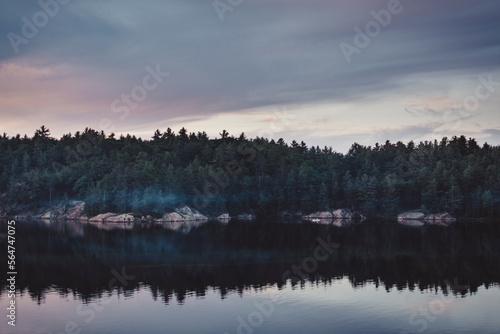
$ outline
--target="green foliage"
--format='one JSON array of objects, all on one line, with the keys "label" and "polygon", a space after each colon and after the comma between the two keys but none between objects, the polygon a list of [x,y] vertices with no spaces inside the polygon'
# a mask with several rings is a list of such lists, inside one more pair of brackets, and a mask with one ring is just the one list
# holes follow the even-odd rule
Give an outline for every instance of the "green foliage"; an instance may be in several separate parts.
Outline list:
[{"label": "green foliage", "polygon": [[480,148],[474,139],[467,139],[463,136],[434,142],[377,144],[373,147],[354,144],[346,155],[340,154],[329,148],[309,147],[303,142],[293,141],[290,146],[281,139],[276,141],[263,138],[248,139],[244,134],[234,137],[224,130],[218,139],[210,139],[205,132],[189,133],[184,127],[176,135],[170,128],[163,132],[156,130],[150,141],[128,135],[118,138],[87,128],[81,133],[63,135],[61,139],[51,138],[49,129],[42,127],[31,138],[19,136],[9,137],[5,134],[0,139],[0,210],[11,212],[31,209],[72,199],[84,200],[87,204],[85,210],[90,215],[107,211],[157,215],[184,204],[210,214],[218,214],[225,211],[234,214],[250,211],[261,214],[274,215],[297,211],[307,212],[345,207],[360,211],[368,216],[393,216],[401,211],[423,207],[432,212],[447,211],[458,216],[479,217],[499,216],[500,212],[500,148],[486,144]]}]

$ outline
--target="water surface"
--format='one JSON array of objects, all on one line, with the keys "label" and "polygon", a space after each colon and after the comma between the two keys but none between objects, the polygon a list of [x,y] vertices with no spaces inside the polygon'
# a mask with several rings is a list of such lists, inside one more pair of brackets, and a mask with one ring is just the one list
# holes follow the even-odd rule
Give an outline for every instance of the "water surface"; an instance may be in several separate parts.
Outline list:
[{"label": "water surface", "polygon": [[[333,224],[232,221],[228,223],[212,222],[182,226],[149,224],[86,224],[62,222],[18,222],[16,235],[18,306],[17,328],[0,323],[1,333],[299,333],[497,333],[500,328],[497,306],[500,301],[500,226],[498,222],[484,223],[458,222],[449,226],[405,226],[392,221],[369,221],[361,223]],[[7,302],[6,286],[3,280],[0,297],[1,306]],[[0,259],[1,267],[6,268],[6,259]],[[1,222],[2,232],[7,226]]]}]

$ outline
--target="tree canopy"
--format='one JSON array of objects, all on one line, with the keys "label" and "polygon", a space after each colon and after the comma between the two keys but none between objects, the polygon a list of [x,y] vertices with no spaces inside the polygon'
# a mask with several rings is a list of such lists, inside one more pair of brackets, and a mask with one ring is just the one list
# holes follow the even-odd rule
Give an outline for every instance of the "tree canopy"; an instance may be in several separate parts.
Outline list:
[{"label": "tree canopy", "polygon": [[48,129],[43,125],[32,137],[3,135],[0,139],[0,211],[17,212],[75,199],[86,201],[87,214],[109,211],[159,215],[182,204],[186,204],[208,214],[253,212],[264,215],[278,215],[287,212],[308,212],[344,207],[360,211],[367,216],[392,216],[403,210],[420,208],[435,212],[447,211],[460,217],[492,217],[500,214],[500,147],[484,144],[481,148],[474,139],[462,136],[418,143],[387,142],[370,147],[354,143],[346,155],[336,152],[330,147],[309,147],[303,142],[293,141],[289,146],[282,138],[277,141],[261,138],[248,139],[243,133],[236,137],[223,130],[218,139],[210,139],[205,132],[189,133],[184,127],[177,134],[169,128],[165,131],[156,130],[149,141],[129,135],[118,137],[87,128],[82,132],[67,134],[59,139],[52,138]]}]

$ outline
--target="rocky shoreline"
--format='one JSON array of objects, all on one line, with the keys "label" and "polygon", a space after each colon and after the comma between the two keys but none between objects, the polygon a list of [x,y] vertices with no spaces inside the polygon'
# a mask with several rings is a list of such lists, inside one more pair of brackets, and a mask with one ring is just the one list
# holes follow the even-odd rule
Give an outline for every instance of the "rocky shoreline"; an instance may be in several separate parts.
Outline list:
[{"label": "rocky shoreline", "polygon": [[448,225],[456,221],[456,218],[447,212],[434,214],[427,214],[423,212],[418,210],[417,210],[400,213],[397,217],[398,222],[405,225],[418,226],[422,226],[427,223],[427,224],[442,225]]},{"label": "rocky shoreline", "polygon": [[[217,216],[211,217],[202,214],[198,211],[185,205],[175,209],[174,211],[164,213],[160,218],[154,218],[150,215],[138,217],[130,213],[115,213],[111,212],[103,213],[90,217],[84,214],[85,203],[82,201],[70,201],[67,205],[57,206],[43,210],[37,213],[29,212],[23,214],[15,215],[14,219],[67,220],[94,223],[142,222],[170,223],[177,222],[203,222],[213,219],[223,222],[227,222],[232,219],[251,221],[256,219],[255,215],[251,213],[244,213],[234,216],[224,213]],[[327,224],[333,223],[334,225],[341,226],[354,221],[363,221],[367,219],[364,215],[359,212],[343,208],[335,210],[320,211],[304,215],[301,214],[295,215],[302,220],[316,223]],[[402,224],[412,226],[422,226],[426,224],[443,225],[448,225],[457,219],[446,212],[434,214],[425,213],[420,210],[414,210],[401,213],[397,217],[397,221]],[[0,217],[7,217],[4,213],[0,212]]]},{"label": "rocky shoreline", "polygon": [[306,215],[303,215],[301,219],[309,221],[326,220],[357,220],[361,221],[366,220],[366,217],[357,211],[353,212],[348,209],[339,209],[332,211],[321,211]]},{"label": "rocky shoreline", "polygon": [[183,206],[175,209],[175,211],[165,213],[159,218],[154,218],[150,215],[143,216],[139,217],[135,216],[131,213],[115,213],[111,212],[103,213],[90,217],[84,214],[85,203],[82,201],[71,201],[65,206],[58,206],[41,210],[42,213],[35,213],[31,212],[15,215],[14,219],[30,219],[53,220],[58,220],[77,221],[93,223],[136,222],[155,222],[159,223],[172,222],[202,222],[211,219],[215,219],[224,222],[226,222],[234,218],[241,220],[252,220],[256,219],[256,215],[249,213],[244,213],[232,218],[227,212],[215,217],[209,217],[202,214],[196,210],[187,206]]}]

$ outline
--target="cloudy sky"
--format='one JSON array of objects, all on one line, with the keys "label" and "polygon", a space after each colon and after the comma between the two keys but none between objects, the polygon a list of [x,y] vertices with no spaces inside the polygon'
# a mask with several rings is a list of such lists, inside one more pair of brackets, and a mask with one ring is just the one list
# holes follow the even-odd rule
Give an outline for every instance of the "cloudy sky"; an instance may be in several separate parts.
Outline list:
[{"label": "cloudy sky", "polygon": [[23,1],[5,0],[0,5],[0,133],[30,135],[44,123],[56,138],[89,127],[107,132],[129,133],[150,139],[155,129],[187,127],[189,132],[206,131],[213,138],[224,129],[236,136],[243,132],[250,137],[261,136],[305,141],[309,145],[330,146],[344,153],[353,142],[369,145],[387,140],[418,141],[463,134],[491,144],[500,144],[500,1],[472,0],[362,0],[168,0],[164,1],[94,0],[59,0]]}]

